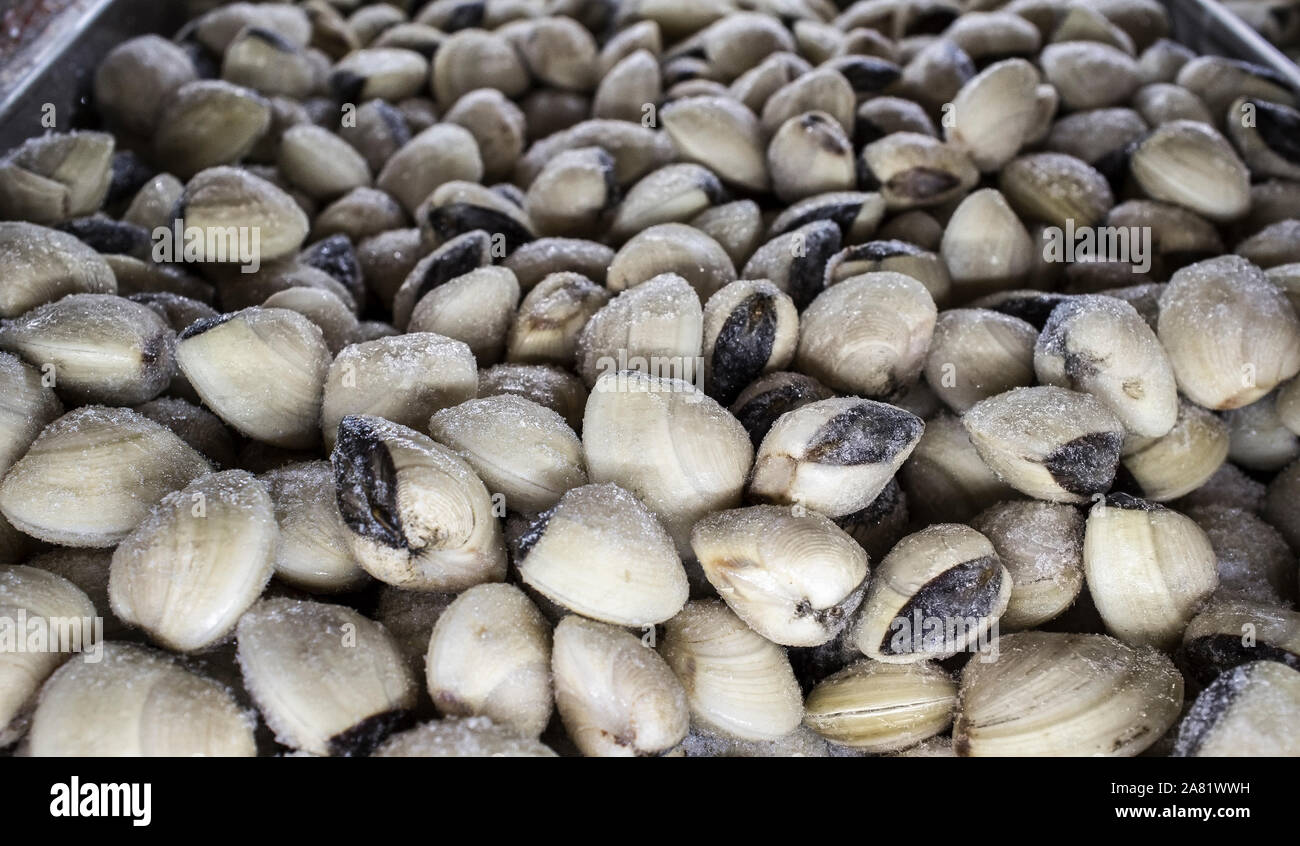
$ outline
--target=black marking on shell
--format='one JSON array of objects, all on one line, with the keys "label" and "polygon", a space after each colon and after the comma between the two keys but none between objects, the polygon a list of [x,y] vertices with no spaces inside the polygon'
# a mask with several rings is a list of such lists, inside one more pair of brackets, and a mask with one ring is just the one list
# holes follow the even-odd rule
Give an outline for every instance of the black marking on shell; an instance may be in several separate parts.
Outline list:
[{"label": "black marking on shell", "polygon": [[[884,137],[887,133],[872,120],[859,114],[855,117],[853,136],[856,146],[860,148]],[[861,174],[862,164],[859,159],[857,165],[859,172],[859,183],[861,180]]]},{"label": "black marking on shell", "polygon": [[73,235],[101,254],[111,255],[115,254],[132,255],[148,252],[151,244],[150,234],[142,227],[129,223],[98,216],[90,216],[69,220],[59,225],[58,229]]},{"label": "black marking on shell", "polygon": [[1067,299],[1064,295],[1045,294],[1039,295],[1010,297],[987,307],[991,309],[1026,321],[1041,331],[1055,308]]},{"label": "black marking on shell", "polygon": [[1241,634],[1220,633],[1193,638],[1180,648],[1180,662],[1200,684],[1208,684],[1225,672],[1252,661],[1274,661],[1300,671],[1300,655],[1269,643],[1257,642],[1252,646],[1243,645]]},{"label": "black marking on shell", "polygon": [[360,757],[368,755],[393,733],[412,727],[416,722],[414,713],[404,709],[395,709],[370,716],[350,728],[331,737],[327,743],[330,754],[335,757]]},{"label": "black marking on shell", "polygon": [[111,207],[121,202],[129,201],[156,173],[155,169],[145,163],[134,153],[128,150],[116,152],[113,156],[111,166],[111,183],[103,205]]},{"label": "black marking on shell", "polygon": [[829,221],[835,223],[840,229],[843,236],[847,237],[862,208],[862,199],[852,198],[853,199],[833,200],[811,206],[787,222],[781,230],[773,233],[774,236],[788,233],[814,222],[821,221]]},{"label": "black marking on shell", "polygon": [[431,290],[449,281],[490,263],[489,259],[490,239],[486,232],[470,232],[445,244],[436,251],[423,276],[411,302],[416,304]]},{"label": "black marking on shell", "polygon": [[801,374],[791,374],[790,379],[778,387],[759,394],[751,398],[743,406],[731,408],[733,413],[749,434],[754,447],[758,447],[774,423],[781,415],[815,401],[828,398],[833,394],[810,378]]},{"label": "black marking on shell", "polygon": [[1254,105],[1256,110],[1256,130],[1262,143],[1271,151],[1291,164],[1300,165],[1300,114],[1293,109],[1261,100],[1253,99],[1248,101]]},{"label": "black marking on shell", "polygon": [[286,53],[296,53],[297,49],[290,41],[275,31],[261,27],[252,26],[244,30],[244,37],[257,39],[278,51]]},{"label": "black marking on shell", "polygon": [[1198,696],[1184,719],[1175,742],[1172,757],[1193,757],[1209,737],[1219,722],[1227,713],[1249,679],[1250,667],[1237,667],[1217,679]]},{"label": "black marking on shell", "polygon": [[1106,178],[1113,191],[1117,193],[1121,192],[1129,172],[1130,159],[1140,143],[1139,139],[1107,152],[1089,164]]},{"label": "black marking on shell", "polygon": [[841,247],[842,237],[836,221],[830,220],[810,225],[803,234],[804,240],[802,255],[795,255],[792,259],[788,270],[787,287],[797,310],[803,310],[825,288],[825,273],[827,265]]},{"label": "black marking on shell", "polygon": [[485,0],[470,0],[472,1],[457,5],[448,16],[445,26],[444,31],[450,33],[465,29],[481,27],[484,19],[486,4]]},{"label": "black marking on shell", "polygon": [[345,102],[355,102],[359,100],[368,80],[365,76],[346,69],[332,71],[329,80],[330,89],[339,100]]},{"label": "black marking on shell", "polygon": [[867,56],[851,56],[834,62],[835,69],[846,79],[857,95],[878,93],[897,81],[902,73],[898,65],[883,59]]},{"label": "black marking on shell", "polygon": [[711,362],[711,395],[724,405],[730,404],[745,386],[762,374],[770,358],[778,327],[777,303],[774,296],[756,291],[736,305],[728,315],[716,339]]},{"label": "black marking on shell", "polygon": [[178,340],[182,341],[194,337],[229,321],[236,316],[236,312],[196,320],[178,334]]},{"label": "black marking on shell", "polygon": [[960,185],[960,179],[950,172],[934,168],[924,167],[912,167],[899,172],[890,177],[883,185],[887,190],[901,197],[916,201],[926,201],[941,197]]},{"label": "black marking on shell", "polygon": [[868,261],[879,262],[896,256],[925,256],[928,252],[910,243],[899,240],[878,240],[848,247],[843,253],[843,261]]},{"label": "black marking on shell", "polygon": [[396,107],[386,101],[378,100],[375,102],[377,112],[384,126],[395,149],[399,149],[407,143],[412,137],[409,124],[404,114]]},{"label": "black marking on shell", "polygon": [[1287,80],[1279,73],[1268,67],[1243,60],[1229,59],[1219,59],[1224,63],[1233,66],[1259,78],[1266,80],[1290,92],[1290,86]]},{"label": "black marking on shell", "polygon": [[445,240],[473,230],[482,230],[492,235],[499,234],[503,236],[507,253],[512,252],[520,246],[534,239],[535,235],[521,223],[513,218],[496,210],[466,202],[456,202],[430,209],[427,219],[434,232]]},{"label": "black marking on shell", "polygon": [[1043,464],[1055,481],[1064,490],[1075,495],[1088,496],[1106,491],[1112,485],[1119,460],[1123,437],[1122,432],[1094,432],[1079,437],[1056,448],[1045,457]]},{"label": "black marking on shell", "polygon": [[364,297],[365,289],[360,265],[350,238],[343,234],[336,234],[320,241],[304,250],[300,257],[302,263],[325,272],[349,290],[359,301]]},{"label": "black marking on shell", "polygon": [[[983,556],[953,566],[929,581],[916,592],[897,614],[894,621],[903,621],[902,629],[896,624],[888,626],[880,645],[881,652],[888,655],[905,654],[921,651],[954,651],[957,645],[944,636],[942,646],[931,638],[926,626],[932,620],[942,621],[945,625],[974,618],[978,620],[989,617],[997,602],[1002,586],[1002,565],[996,556]],[[918,618],[923,626],[920,632],[913,631]]]},{"label": "black marking on shell", "polygon": [[699,187],[710,204],[714,206],[728,202],[729,194],[718,177],[710,171],[701,175]]},{"label": "black marking on shell", "polygon": [[382,436],[371,422],[362,417],[348,415],[339,424],[337,442],[331,458],[336,486],[338,507],[346,525],[357,534],[393,549],[409,549],[403,528],[397,500],[398,490],[397,472],[390,452]]},{"label": "black marking on shell", "polygon": [[940,35],[961,13],[954,7],[942,4],[936,4],[914,9],[913,16],[906,28],[906,35],[910,36],[923,35]]},{"label": "black marking on shell", "polygon": [[882,403],[864,401],[830,419],[819,428],[809,440],[803,456],[806,461],[832,465],[851,466],[891,462],[904,448],[918,440],[925,426],[920,419],[905,410]]},{"label": "black marking on shell", "polygon": [[512,538],[510,544],[512,556],[512,561],[516,567],[521,567],[534,546],[541,540],[549,524],[559,507],[558,504],[547,510],[539,513],[528,520],[526,528],[516,537]]},{"label": "black marking on shell", "polygon": [[1106,506],[1125,510],[1156,512],[1168,510],[1165,506],[1124,492],[1113,492],[1108,494],[1105,499]]}]

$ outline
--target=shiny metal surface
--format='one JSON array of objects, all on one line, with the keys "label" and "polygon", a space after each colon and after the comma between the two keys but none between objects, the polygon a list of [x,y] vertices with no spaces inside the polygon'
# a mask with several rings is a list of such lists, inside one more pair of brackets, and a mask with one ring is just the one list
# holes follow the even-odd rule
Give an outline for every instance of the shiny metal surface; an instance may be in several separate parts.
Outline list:
[{"label": "shiny metal surface", "polygon": [[184,23],[184,3],[173,0],[77,0],[52,20],[44,32],[0,70],[0,151],[47,130],[41,124],[44,104],[54,105],[57,129],[64,130],[86,125],[91,75],[99,60],[116,44],[131,37],[152,32],[172,33]]}]

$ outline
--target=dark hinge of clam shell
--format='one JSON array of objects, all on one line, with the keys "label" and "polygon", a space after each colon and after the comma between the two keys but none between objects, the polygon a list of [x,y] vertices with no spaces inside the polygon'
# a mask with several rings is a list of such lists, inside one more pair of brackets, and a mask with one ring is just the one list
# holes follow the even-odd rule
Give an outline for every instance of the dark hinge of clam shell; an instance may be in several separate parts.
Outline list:
[{"label": "dark hinge of clam shell", "polygon": [[458,238],[449,242],[439,249],[439,255],[431,261],[415,293],[412,303],[417,303],[430,291],[449,281],[490,263],[488,256],[490,237],[485,231],[465,233],[470,237]]},{"label": "dark hinge of clam shell", "polygon": [[512,561],[516,567],[520,567],[532,549],[544,534],[551,519],[558,509],[558,505],[534,516],[528,523],[527,527],[516,537],[511,540]]},{"label": "dark hinge of clam shell", "polygon": [[840,227],[847,231],[859,209],[857,205],[847,223],[832,219],[825,221],[834,225],[812,227],[805,233],[802,255],[796,255],[791,261],[788,276],[788,289],[796,308],[802,311],[825,287],[825,269],[832,257],[839,251],[842,241]]},{"label": "dark hinge of clam shell", "polygon": [[1300,671],[1300,655],[1269,643],[1259,642],[1252,646],[1243,645],[1241,635],[1223,634],[1213,634],[1192,639],[1181,647],[1179,657],[1186,668],[1200,684],[1208,684],[1221,674],[1245,663],[1256,661],[1274,661]]},{"label": "dark hinge of clam shell", "polygon": [[889,178],[885,184],[888,190],[900,196],[913,201],[924,201],[943,196],[961,183],[956,175],[936,168],[914,167],[902,171]]},{"label": "dark hinge of clam shell", "polygon": [[804,455],[806,460],[817,463],[847,466],[889,462],[910,442],[919,437],[923,428],[920,419],[905,411],[885,404],[864,402],[828,420],[810,439]]},{"label": "dark hinge of clam shell", "polygon": [[482,230],[492,235],[500,234],[504,237],[506,250],[508,254],[523,244],[533,240],[535,236],[520,222],[498,211],[470,203],[457,202],[434,208],[428,212],[428,221],[434,232],[441,238],[448,239],[475,230]]},{"label": "dark hinge of clam shell", "polygon": [[[984,556],[961,563],[950,568],[921,587],[898,613],[881,642],[881,652],[887,655],[904,654],[922,651],[952,651],[956,645],[947,639],[946,626],[951,622],[986,619],[994,608],[1002,588],[1002,566],[996,557]],[[941,621],[945,626],[943,645],[938,650],[932,649],[926,626],[932,621]],[[912,631],[918,618],[923,626],[921,632]],[[894,642],[904,637],[908,648]]]},{"label": "dark hinge of clam shell", "polygon": [[74,236],[101,254],[137,255],[148,252],[151,244],[150,234],[142,227],[129,223],[102,217],[89,216],[70,220],[60,224],[57,228]]},{"label": "dark hinge of clam shell", "polygon": [[872,94],[879,93],[897,80],[901,74],[900,68],[894,63],[878,58],[863,56],[856,56],[836,63],[836,69],[848,82],[856,94]]},{"label": "dark hinge of clam shell", "polygon": [[1106,491],[1113,482],[1120,455],[1123,437],[1121,432],[1093,432],[1065,443],[1048,454],[1042,463],[1059,486],[1070,493],[1085,496]]},{"label": "dark hinge of clam shell", "polygon": [[1067,297],[1055,295],[1046,294],[1008,298],[990,306],[992,310],[1021,319],[1029,323],[1041,331],[1056,306],[1065,301]]},{"label": "dark hinge of clam shell", "polygon": [[409,710],[397,709],[370,716],[348,729],[335,735],[328,740],[328,747],[331,755],[337,757],[360,757],[368,755],[393,733],[409,728],[415,724],[415,715]]},{"label": "dark hinge of clam shell", "polygon": [[796,380],[753,397],[741,407],[733,410],[736,417],[749,434],[754,447],[759,446],[771,427],[781,415],[814,401],[824,398],[808,381]]},{"label": "dark hinge of clam shell", "polygon": [[1293,110],[1262,100],[1249,100],[1256,108],[1256,130],[1261,140],[1271,151],[1291,164],[1300,166],[1300,116]]},{"label": "dark hinge of clam shell", "polygon": [[178,340],[185,340],[194,337],[233,319],[238,312],[233,312],[228,314],[220,315],[214,317],[202,318],[193,322],[179,333]]},{"label": "dark hinge of clam shell", "polygon": [[761,375],[769,360],[776,336],[778,319],[775,299],[770,295],[758,292],[750,295],[730,311],[716,340],[711,362],[712,384],[712,396],[724,405],[729,405],[746,385]]},{"label": "dark hinge of clam shell", "polygon": [[445,32],[452,33],[460,30],[480,27],[484,21],[486,4],[485,0],[472,0],[472,2],[463,3],[456,6],[449,15],[445,25]]},{"label": "dark hinge of clam shell", "polygon": [[339,425],[337,443],[331,458],[337,490],[338,507],[345,522],[352,531],[394,549],[407,549],[408,544],[403,531],[397,500],[397,472],[390,452],[379,434],[367,420],[348,415]]},{"label": "dark hinge of clam shell", "polygon": [[1225,715],[1248,680],[1249,668],[1238,668],[1218,678],[1199,695],[1185,718],[1179,732],[1172,755],[1176,757],[1186,757],[1195,755],[1218,723]]},{"label": "dark hinge of clam shell", "polygon": [[329,78],[329,85],[336,98],[343,102],[354,102],[358,100],[367,82],[366,76],[344,69],[334,71]]},{"label": "dark hinge of clam shell", "polygon": [[342,233],[323,239],[302,252],[301,261],[305,264],[328,274],[355,295],[365,291],[362,284],[360,266],[350,238]]},{"label": "dark hinge of clam shell", "polygon": [[110,188],[104,202],[106,208],[128,201],[157,173],[155,169],[141,160],[136,154],[130,151],[118,151],[112,157]]}]

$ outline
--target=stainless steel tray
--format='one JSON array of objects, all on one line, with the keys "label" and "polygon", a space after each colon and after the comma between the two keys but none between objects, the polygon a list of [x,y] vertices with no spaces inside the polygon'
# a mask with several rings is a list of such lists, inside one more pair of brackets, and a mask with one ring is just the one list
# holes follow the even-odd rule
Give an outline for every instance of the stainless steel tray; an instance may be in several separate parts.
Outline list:
[{"label": "stainless steel tray", "polygon": [[0,69],[0,152],[47,131],[41,124],[44,103],[54,104],[58,130],[64,130],[84,121],[93,71],[103,56],[117,44],[134,36],[151,33],[163,33],[169,37],[184,24],[186,3],[178,0],[77,0],[54,17],[41,35],[20,51],[8,65]]},{"label": "stainless steel tray", "polygon": [[[46,130],[40,123],[44,103],[54,104],[60,130],[75,126],[86,118],[91,73],[102,57],[116,44],[135,35],[156,32],[170,36],[184,23],[190,3],[180,0],[77,0],[51,22],[45,33],[21,52],[10,65],[0,69],[0,152]],[[1174,37],[1198,51],[1247,60],[1273,69],[1300,93],[1300,68],[1215,0],[1163,0],[1171,15]]]}]

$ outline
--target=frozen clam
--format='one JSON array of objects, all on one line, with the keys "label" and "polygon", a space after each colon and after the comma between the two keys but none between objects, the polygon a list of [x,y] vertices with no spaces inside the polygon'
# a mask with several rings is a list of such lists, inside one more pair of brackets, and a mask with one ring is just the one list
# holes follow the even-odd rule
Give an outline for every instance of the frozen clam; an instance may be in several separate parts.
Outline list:
[{"label": "frozen clam", "polygon": [[577,340],[576,371],[593,387],[601,377],[627,370],[636,370],[650,375],[694,381],[701,375],[697,371],[703,336],[703,311],[698,297],[686,280],[674,273],[663,273],[621,293],[607,303],[588,320]]},{"label": "frozen clam", "polygon": [[252,757],[257,753],[254,738],[255,719],[239,707],[229,690],[217,682],[186,669],[164,653],[121,642],[105,643],[101,661],[93,663],[76,660],[66,663],[45,685],[26,741],[28,754],[34,757]]},{"label": "frozen clam", "polygon": [[112,294],[118,289],[112,269],[96,251],[68,233],[19,221],[0,222],[0,248],[3,252],[6,282],[0,289],[0,317],[13,318],[46,303],[51,303],[65,295],[78,293],[95,294]]},{"label": "frozen clam", "polygon": [[763,501],[802,505],[832,517],[848,515],[869,505],[895,474],[916,445],[925,427],[919,418],[896,407],[869,400],[836,397],[803,405],[781,416],[764,437],[756,455],[749,483],[749,496]]},{"label": "frozen clam", "polygon": [[439,617],[428,645],[426,665],[428,688],[433,702],[442,714],[452,716],[484,716],[524,737],[537,737],[546,726],[551,714],[552,692],[550,669],[551,631],[544,617],[517,587],[501,584],[476,585],[458,596]]},{"label": "frozen clam", "polygon": [[353,557],[347,541],[347,530],[340,515],[334,489],[332,469],[328,461],[309,461],[273,469],[260,476],[270,493],[279,530],[273,560],[276,577],[308,592],[330,593],[351,590],[364,584],[369,578]]},{"label": "frozen clam", "polygon": [[556,757],[555,752],[535,739],[521,737],[494,723],[487,716],[461,719],[449,718],[429,722],[415,728],[394,734],[374,751],[372,757],[407,757],[430,758],[453,757]]},{"label": "frozen clam", "polygon": [[1122,494],[1113,494],[1090,510],[1085,531],[1083,558],[1090,594],[1109,631],[1124,642],[1137,646],[1173,647],[1202,602],[1218,587],[1217,559],[1206,535],[1191,519],[1167,508]]},{"label": "frozen clam", "polygon": [[1300,671],[1272,661],[1256,661],[1239,666],[1219,677],[1196,698],[1180,726],[1173,753],[1177,757],[1229,757],[1300,756],[1300,747],[1293,730],[1300,708]]},{"label": "frozen clam", "polygon": [[684,687],[694,721],[725,734],[749,740],[773,740],[789,734],[800,724],[805,711],[790,663],[782,649],[754,632],[720,601],[693,601],[667,624],[660,652]]},{"label": "frozen clam", "polygon": [[434,412],[474,398],[478,389],[477,370],[472,352],[464,343],[433,333],[407,333],[358,343],[344,348],[330,365],[324,384],[320,420],[326,445],[332,449],[340,422],[348,415],[373,415],[422,431]]},{"label": "frozen clam", "polygon": [[0,353],[0,478],[23,455],[45,426],[62,413],[63,406],[50,386],[46,384],[38,370],[10,355]]},{"label": "frozen clam", "polygon": [[1155,650],[1131,647],[1104,635],[1026,632],[1003,636],[998,642],[998,659],[984,662],[978,656],[968,662],[961,676],[957,714],[953,730],[953,746],[959,755],[975,757],[1022,756],[1136,756],[1157,741],[1177,721],[1183,701],[1184,681],[1171,660]]},{"label": "frozen clam", "polygon": [[1144,438],[1131,435],[1125,439],[1121,461],[1124,469],[1134,480],[1145,498],[1154,502],[1165,502],[1185,495],[1207,484],[1224,462],[1229,450],[1229,431],[1220,417],[1198,406],[1184,401],[1180,403],[1176,425],[1165,436],[1158,438]]},{"label": "frozen clam", "polygon": [[310,447],[319,442],[322,393],[330,358],[321,330],[303,315],[284,308],[253,308],[195,323],[182,332],[175,357],[182,371],[207,406],[231,426],[250,437],[277,446],[292,448]]},{"label": "frozen clam", "polygon": [[165,321],[148,307],[110,294],[73,294],[0,325],[0,348],[13,352],[40,369],[63,397],[74,402],[131,405],[151,399],[164,389],[172,378],[175,335]]},{"label": "frozen clam", "polygon": [[1039,335],[1032,325],[1016,317],[984,309],[954,309],[939,313],[924,365],[926,383],[954,411],[962,413],[979,401],[1015,388],[1031,385],[1034,381],[1034,348]]},{"label": "frozen clam", "polygon": [[724,408],[689,383],[676,379],[648,376],[633,370],[602,375],[592,390],[584,415],[582,437],[589,478],[594,482],[613,482],[637,495],[660,518],[682,552],[688,548],[691,527],[704,513],[737,505],[754,455],[746,430]]},{"label": "frozen clam", "polygon": [[[0,606],[6,618],[8,644],[0,666],[0,735],[0,744],[8,745],[22,734],[35,695],[44,680],[75,652],[84,652],[87,660],[93,659],[97,639],[103,636],[102,627],[97,632],[93,622],[97,611],[90,598],[70,581],[53,573],[31,566],[0,566]],[[23,648],[16,650],[15,638],[20,638]],[[71,623],[65,630],[59,626]]]},{"label": "frozen clam", "polygon": [[942,732],[950,725],[957,696],[957,686],[946,672],[930,663],[900,665],[861,660],[819,682],[810,693],[805,703],[804,724],[833,743],[872,753],[894,752],[912,746]]},{"label": "frozen clam", "polygon": [[688,596],[687,577],[673,542],[653,514],[636,497],[614,484],[598,484],[572,488],[551,509],[533,517],[515,542],[514,562],[522,582],[563,607],[591,618],[622,626],[648,626],[663,622],[681,610]]},{"label": "frozen clam", "polygon": [[525,294],[510,328],[507,340],[506,359],[512,362],[566,366],[572,363],[578,348],[579,338],[590,318],[609,302],[612,292],[577,272],[556,272],[548,275]]},{"label": "frozen clam", "polygon": [[999,619],[999,626],[1014,630],[1034,628],[1060,615],[1075,601],[1084,584],[1083,550],[1084,518],[1078,509],[1070,505],[1033,501],[1004,501],[990,507],[971,520],[970,525],[990,540],[1012,580],[1012,589],[1006,610]]},{"label": "frozen clam", "polygon": [[[1283,293],[1270,283],[1259,269],[1241,257],[1225,256],[1187,266],[1174,273],[1161,299],[1157,333],[1173,367],[1180,391],[1197,404],[1210,409],[1235,409],[1253,402],[1300,371],[1300,322]],[[1215,344],[1204,344],[1205,314],[1211,310],[1218,316],[1214,322]]]},{"label": "frozen clam", "polygon": [[62,416],[45,427],[25,455],[12,466],[0,486],[0,511],[8,521],[28,535],[67,546],[112,547],[128,535],[163,497],[209,471],[208,462],[170,430],[128,409],[112,409],[101,406],[84,406]]},{"label": "frozen clam", "polygon": [[988,538],[973,529],[959,524],[936,524],[902,539],[877,566],[853,631],[853,643],[868,657],[888,663],[912,663],[930,658],[943,658],[982,644],[1008,605],[1013,585],[1012,578]]},{"label": "frozen clam", "polygon": [[271,498],[265,486],[245,470],[233,470],[206,476],[169,495],[118,546],[114,553],[108,589],[114,613],[123,621],[144,629],[156,642],[178,651],[192,651],[213,645],[233,630],[241,615],[259,597],[273,573],[278,530]]},{"label": "frozen clam", "polygon": [[1124,432],[1122,422],[1099,401],[1090,396],[1057,387],[1045,386],[1015,389],[977,403],[962,418],[977,452],[997,475],[1017,490],[1035,497],[1060,502],[1081,502],[1110,488],[1119,460]]},{"label": "frozen clam", "polygon": [[707,578],[731,609],[757,632],[775,643],[792,646],[817,646],[831,639],[848,623],[862,599],[868,564],[866,553],[849,535],[821,514],[777,506],[756,507],[713,513],[696,524],[691,534],[692,548]]},{"label": "frozen clam", "polygon": [[416,685],[391,636],[382,626],[343,606],[286,599],[267,599],[254,606],[240,619],[237,631],[239,665],[245,686],[280,743],[316,755],[349,756],[366,754],[406,721],[416,699]]},{"label": "frozen clam", "polygon": [[1175,425],[1178,413],[1177,388],[1172,367],[1154,332],[1131,305],[1112,297],[1084,296],[1070,299],[1055,308],[1038,338],[1034,353],[1034,368],[1040,384],[1061,386],[1088,393],[1102,401],[1124,424],[1126,431],[1142,437],[1158,438],[1168,433]]},{"label": "frozen clam", "polygon": [[872,398],[885,398],[915,381],[923,367],[938,314],[931,294],[916,280],[897,272],[876,272],[847,279],[826,289],[801,314],[801,334],[796,359],[798,368],[833,388]]},{"label": "frozen clam", "polygon": [[506,567],[504,542],[489,493],[471,467],[452,451],[416,431],[376,416],[347,416],[339,424],[337,441],[331,456],[340,511],[348,530],[348,541],[354,555],[365,570],[382,581],[408,589],[455,591],[483,582],[503,580]]},{"label": "frozen clam", "polygon": [[552,656],[556,708],[570,737],[585,756],[649,756],[663,753],[681,741],[689,729],[690,713],[682,684],[662,657],[635,635],[609,625],[569,615],[555,629]]},{"label": "frozen clam", "polygon": [[473,399],[435,413],[428,424],[428,431],[435,439],[461,456],[477,473],[489,490],[504,497],[508,509],[525,512],[542,511],[554,505],[566,491],[587,483],[581,442],[558,413],[521,397],[507,395]]},{"label": "frozen clam", "polygon": [[793,359],[798,339],[798,315],[792,300],[770,282],[742,280],[732,283],[714,294],[705,305],[703,331],[704,378],[707,392],[724,404],[732,403],[743,388],[765,373],[782,369]]}]

